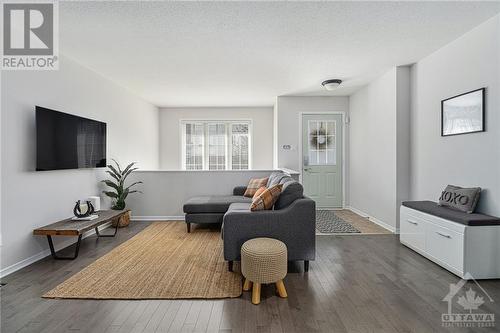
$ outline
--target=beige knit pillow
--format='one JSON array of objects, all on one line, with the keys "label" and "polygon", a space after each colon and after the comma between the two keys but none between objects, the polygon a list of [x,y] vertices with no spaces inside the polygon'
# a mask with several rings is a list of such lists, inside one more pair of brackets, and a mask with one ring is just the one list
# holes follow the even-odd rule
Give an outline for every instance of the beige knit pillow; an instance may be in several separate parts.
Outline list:
[{"label": "beige knit pillow", "polygon": [[270,210],[278,199],[281,193],[282,184],[278,184],[269,188],[264,191],[259,195],[253,199],[250,209],[251,211]]},{"label": "beige knit pillow", "polygon": [[249,183],[246,190],[244,194],[245,197],[253,198],[254,195],[259,188],[263,186],[266,186],[268,181],[268,177],[264,178],[256,179],[250,179]]}]

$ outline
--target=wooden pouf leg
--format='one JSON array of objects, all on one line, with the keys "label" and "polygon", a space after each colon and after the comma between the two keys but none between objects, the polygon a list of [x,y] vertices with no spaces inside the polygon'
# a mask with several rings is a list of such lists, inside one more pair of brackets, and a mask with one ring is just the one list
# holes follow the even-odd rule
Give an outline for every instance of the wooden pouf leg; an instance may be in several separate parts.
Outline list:
[{"label": "wooden pouf leg", "polygon": [[252,287],[252,282],[249,280],[245,278],[244,284],[243,287],[243,291],[249,291]]},{"label": "wooden pouf leg", "polygon": [[256,305],[260,303],[261,288],[261,284],[259,283],[253,283],[252,294],[252,303]]},{"label": "wooden pouf leg", "polygon": [[283,282],[283,280],[280,280],[276,282],[276,286],[279,296],[283,298],[287,298],[287,294],[285,286]]}]

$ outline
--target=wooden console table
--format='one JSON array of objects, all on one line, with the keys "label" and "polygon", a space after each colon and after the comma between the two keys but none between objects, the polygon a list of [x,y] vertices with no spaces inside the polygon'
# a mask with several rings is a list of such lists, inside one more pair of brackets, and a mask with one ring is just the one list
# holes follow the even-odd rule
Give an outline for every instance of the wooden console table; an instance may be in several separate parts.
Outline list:
[{"label": "wooden console table", "polygon": [[[104,235],[99,233],[98,227],[108,222],[118,219],[125,214],[128,214],[130,210],[126,210],[103,210],[96,212],[98,218],[91,220],[73,220],[70,218],[59,221],[33,230],[33,235],[46,235],[48,241],[52,257],[59,260],[72,260],[77,258],[82,237],[84,233],[94,228],[98,237],[113,237],[116,235],[118,228],[118,221],[116,221],[116,225],[114,233]],[[52,236],[78,236],[74,256],[68,257],[63,257],[57,256],[53,245]]]}]

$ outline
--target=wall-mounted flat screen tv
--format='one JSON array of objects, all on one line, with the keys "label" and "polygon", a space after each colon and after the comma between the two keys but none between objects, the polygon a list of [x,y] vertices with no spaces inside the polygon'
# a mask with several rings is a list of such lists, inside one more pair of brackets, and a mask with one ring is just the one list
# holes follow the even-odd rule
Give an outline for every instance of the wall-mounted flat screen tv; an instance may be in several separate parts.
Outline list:
[{"label": "wall-mounted flat screen tv", "polygon": [[67,169],[92,168],[106,167],[106,123],[93,120],[57,111],[37,106],[36,107],[36,119],[37,155],[36,170],[41,171]]}]

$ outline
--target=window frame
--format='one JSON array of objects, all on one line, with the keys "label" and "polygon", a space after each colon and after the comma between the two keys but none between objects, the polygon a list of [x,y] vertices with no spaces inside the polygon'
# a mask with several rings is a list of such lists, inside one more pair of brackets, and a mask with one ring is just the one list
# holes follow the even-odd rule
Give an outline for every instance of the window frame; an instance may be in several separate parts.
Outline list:
[{"label": "window frame", "polygon": [[[236,171],[252,170],[253,163],[252,159],[253,145],[253,123],[252,119],[181,119],[179,122],[180,132],[180,139],[181,147],[180,151],[181,169],[184,171],[232,171],[232,131],[231,126],[234,124],[243,124],[248,125],[248,169],[236,169]],[[225,128],[225,139],[226,143],[225,148],[226,157],[224,170],[209,170],[209,163],[208,124],[219,124],[224,122]],[[198,170],[186,170],[186,124],[203,124],[203,146],[202,169]]]}]

